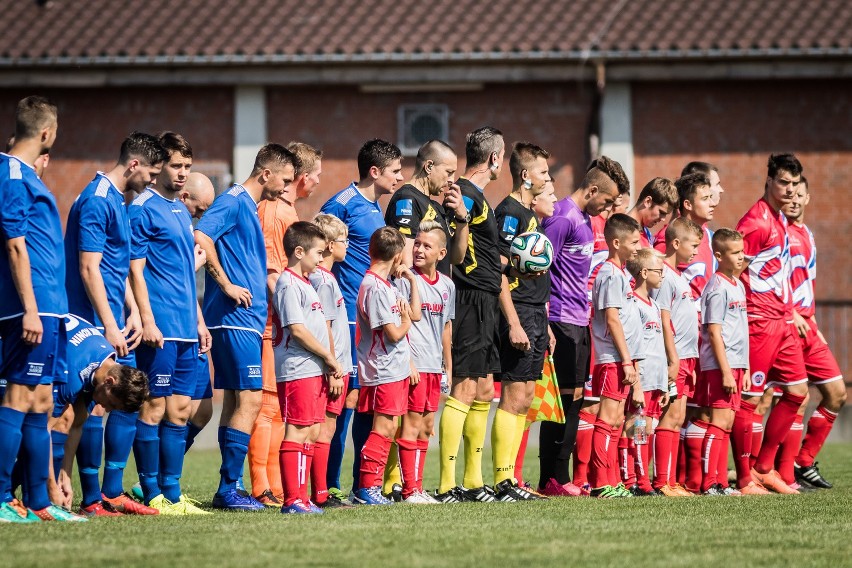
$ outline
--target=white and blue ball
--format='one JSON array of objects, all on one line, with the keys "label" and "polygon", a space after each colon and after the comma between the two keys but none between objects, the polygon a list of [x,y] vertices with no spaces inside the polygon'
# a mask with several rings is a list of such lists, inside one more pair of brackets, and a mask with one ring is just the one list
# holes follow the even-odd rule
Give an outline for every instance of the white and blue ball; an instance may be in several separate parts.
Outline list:
[{"label": "white and blue ball", "polygon": [[525,274],[543,272],[550,268],[553,256],[553,247],[551,242],[544,234],[537,232],[526,232],[514,237],[510,249],[510,263],[518,272]]}]

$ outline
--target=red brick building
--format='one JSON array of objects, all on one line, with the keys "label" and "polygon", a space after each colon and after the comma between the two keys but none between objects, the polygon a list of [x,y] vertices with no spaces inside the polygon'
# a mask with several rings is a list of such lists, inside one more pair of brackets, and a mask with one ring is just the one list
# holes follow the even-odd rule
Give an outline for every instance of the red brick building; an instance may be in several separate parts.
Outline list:
[{"label": "red brick building", "polygon": [[[843,196],[852,174],[852,5],[842,0],[581,1],[397,1],[191,0],[177,4],[162,1],[0,0],[6,28],[0,38],[0,133],[11,133],[14,103],[23,96],[39,92],[60,106],[60,132],[46,177],[64,212],[96,171],[112,165],[122,138],[132,130],[183,132],[194,146],[197,169],[214,176],[219,187],[244,179],[257,148],[267,141],[303,140],[324,149],[322,185],[313,198],[297,205],[303,218],[313,214],[327,197],[356,177],[355,153],[364,141],[375,136],[413,147],[424,137],[441,136],[461,151],[465,132],[485,123],[499,127],[510,140],[531,140],[551,151],[559,195],[567,194],[590,157],[600,150],[622,162],[636,187],[657,175],[675,177],[687,161],[701,159],[719,166],[725,191],[716,224],[732,226],[762,191],[768,153],[794,150],[803,162],[813,196],[807,220],[820,246],[819,319],[848,377],[852,372],[847,348],[852,330],[852,225]],[[494,200],[508,190],[508,175],[488,190]]]}]

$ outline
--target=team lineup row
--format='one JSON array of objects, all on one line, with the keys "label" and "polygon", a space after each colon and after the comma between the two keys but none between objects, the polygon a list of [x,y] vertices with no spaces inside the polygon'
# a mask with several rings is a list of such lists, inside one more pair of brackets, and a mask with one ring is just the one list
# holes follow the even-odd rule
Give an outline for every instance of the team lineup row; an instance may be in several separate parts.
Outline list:
[{"label": "team lineup row", "polygon": [[[813,320],[813,262],[791,263],[791,246],[810,262],[816,253],[802,218],[809,193],[794,155],[771,156],[765,194],[733,231],[706,229],[720,198],[719,173],[708,164],[692,163],[676,182],[657,177],[645,186],[629,214],[619,213],[630,186],[619,164],[603,156],[590,165],[578,189],[557,203],[546,151],[531,143],[515,143],[508,158],[513,191],[493,210],[482,191],[502,173],[506,149],[501,131],[486,126],[467,134],[465,175],[457,177],[458,156],[446,142],[430,141],[419,150],[412,179],[401,186],[401,152],[391,143],[372,139],[358,151],[359,180],[330,198],[312,223],[298,221],[293,202],[310,195],[319,182],[322,153],[303,142],[262,147],[249,178],[216,197],[208,179],[191,171],[193,149],[180,134],[132,134],[124,141],[116,167],[95,177],[70,208],[64,239],[54,197],[40,180],[58,127],[56,108],[41,97],[27,97],[18,104],[15,137],[0,164],[4,263],[0,264],[3,404],[0,408],[0,518],[7,521],[72,520],[70,472],[77,458],[84,514],[209,514],[179,489],[184,454],[210,416],[209,352],[224,401],[219,429],[222,480],[212,502],[215,508],[311,513],[358,504],[515,501],[570,495],[619,496],[795,492],[800,485],[829,486],[813,462],[845,398],[842,377]],[[566,422],[541,424],[541,477],[537,491],[521,480],[520,467],[526,444],[527,415],[548,349],[553,356]],[[527,232],[543,232],[553,244],[552,266],[545,274],[521,274],[508,262],[511,240]],[[422,487],[423,468],[444,374],[453,380],[439,425],[441,482],[434,495]],[[493,487],[483,481],[481,455],[496,377],[503,384],[492,426]],[[340,469],[350,422],[356,451],[351,494],[341,492]],[[801,421],[809,377],[824,397],[802,442]],[[139,474],[136,500],[122,486],[123,469],[132,449]],[[761,445],[756,432],[772,400],[767,384],[780,390]],[[734,449],[739,491],[727,485],[728,439]],[[456,483],[455,464],[461,438],[465,439],[465,480]],[[195,271],[206,266],[202,306],[195,295]],[[252,493],[242,490],[241,475],[248,453]],[[655,235],[650,231],[677,209],[680,215]],[[393,193],[384,215],[378,199]],[[648,415],[651,425],[631,432]]]}]

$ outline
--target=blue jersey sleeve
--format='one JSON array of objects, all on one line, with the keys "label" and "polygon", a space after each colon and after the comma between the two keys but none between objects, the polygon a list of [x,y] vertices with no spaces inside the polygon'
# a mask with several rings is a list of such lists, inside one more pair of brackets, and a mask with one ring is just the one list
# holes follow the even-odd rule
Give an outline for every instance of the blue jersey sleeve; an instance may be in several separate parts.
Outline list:
[{"label": "blue jersey sleeve", "polygon": [[197,225],[196,230],[201,232],[210,237],[213,241],[217,241],[220,237],[231,229],[235,224],[239,208],[230,200],[234,199],[225,194],[215,200],[210,208],[203,216]]},{"label": "blue jersey sleeve", "polygon": [[0,219],[2,219],[2,228],[6,239],[11,239],[26,236],[28,229],[30,212],[34,201],[31,193],[21,179],[6,179],[0,194],[4,196],[4,202],[0,212]]},{"label": "blue jersey sleeve", "polygon": [[343,204],[342,206],[334,197],[329,200],[322,206],[320,211],[321,213],[333,215],[345,223],[348,216],[346,208]]},{"label": "blue jersey sleeve", "polygon": [[88,252],[103,253],[106,247],[107,239],[107,233],[109,221],[113,214],[109,201],[105,198],[93,196],[83,204],[80,209],[78,233],[78,247],[80,252]]},{"label": "blue jersey sleeve", "polygon": [[148,249],[150,240],[154,235],[151,219],[145,208],[138,206],[130,206],[129,211],[131,234],[131,260],[135,260],[148,257]]}]

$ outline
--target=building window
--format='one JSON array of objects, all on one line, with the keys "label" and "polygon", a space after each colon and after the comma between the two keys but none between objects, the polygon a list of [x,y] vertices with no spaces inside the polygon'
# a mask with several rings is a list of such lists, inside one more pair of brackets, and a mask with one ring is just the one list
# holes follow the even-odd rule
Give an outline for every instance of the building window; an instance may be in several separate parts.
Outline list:
[{"label": "building window", "polygon": [[448,127],[448,106],[441,104],[411,104],[409,105],[401,105],[398,110],[398,144],[404,156],[414,156],[422,144],[433,139],[448,140],[449,136]]}]

